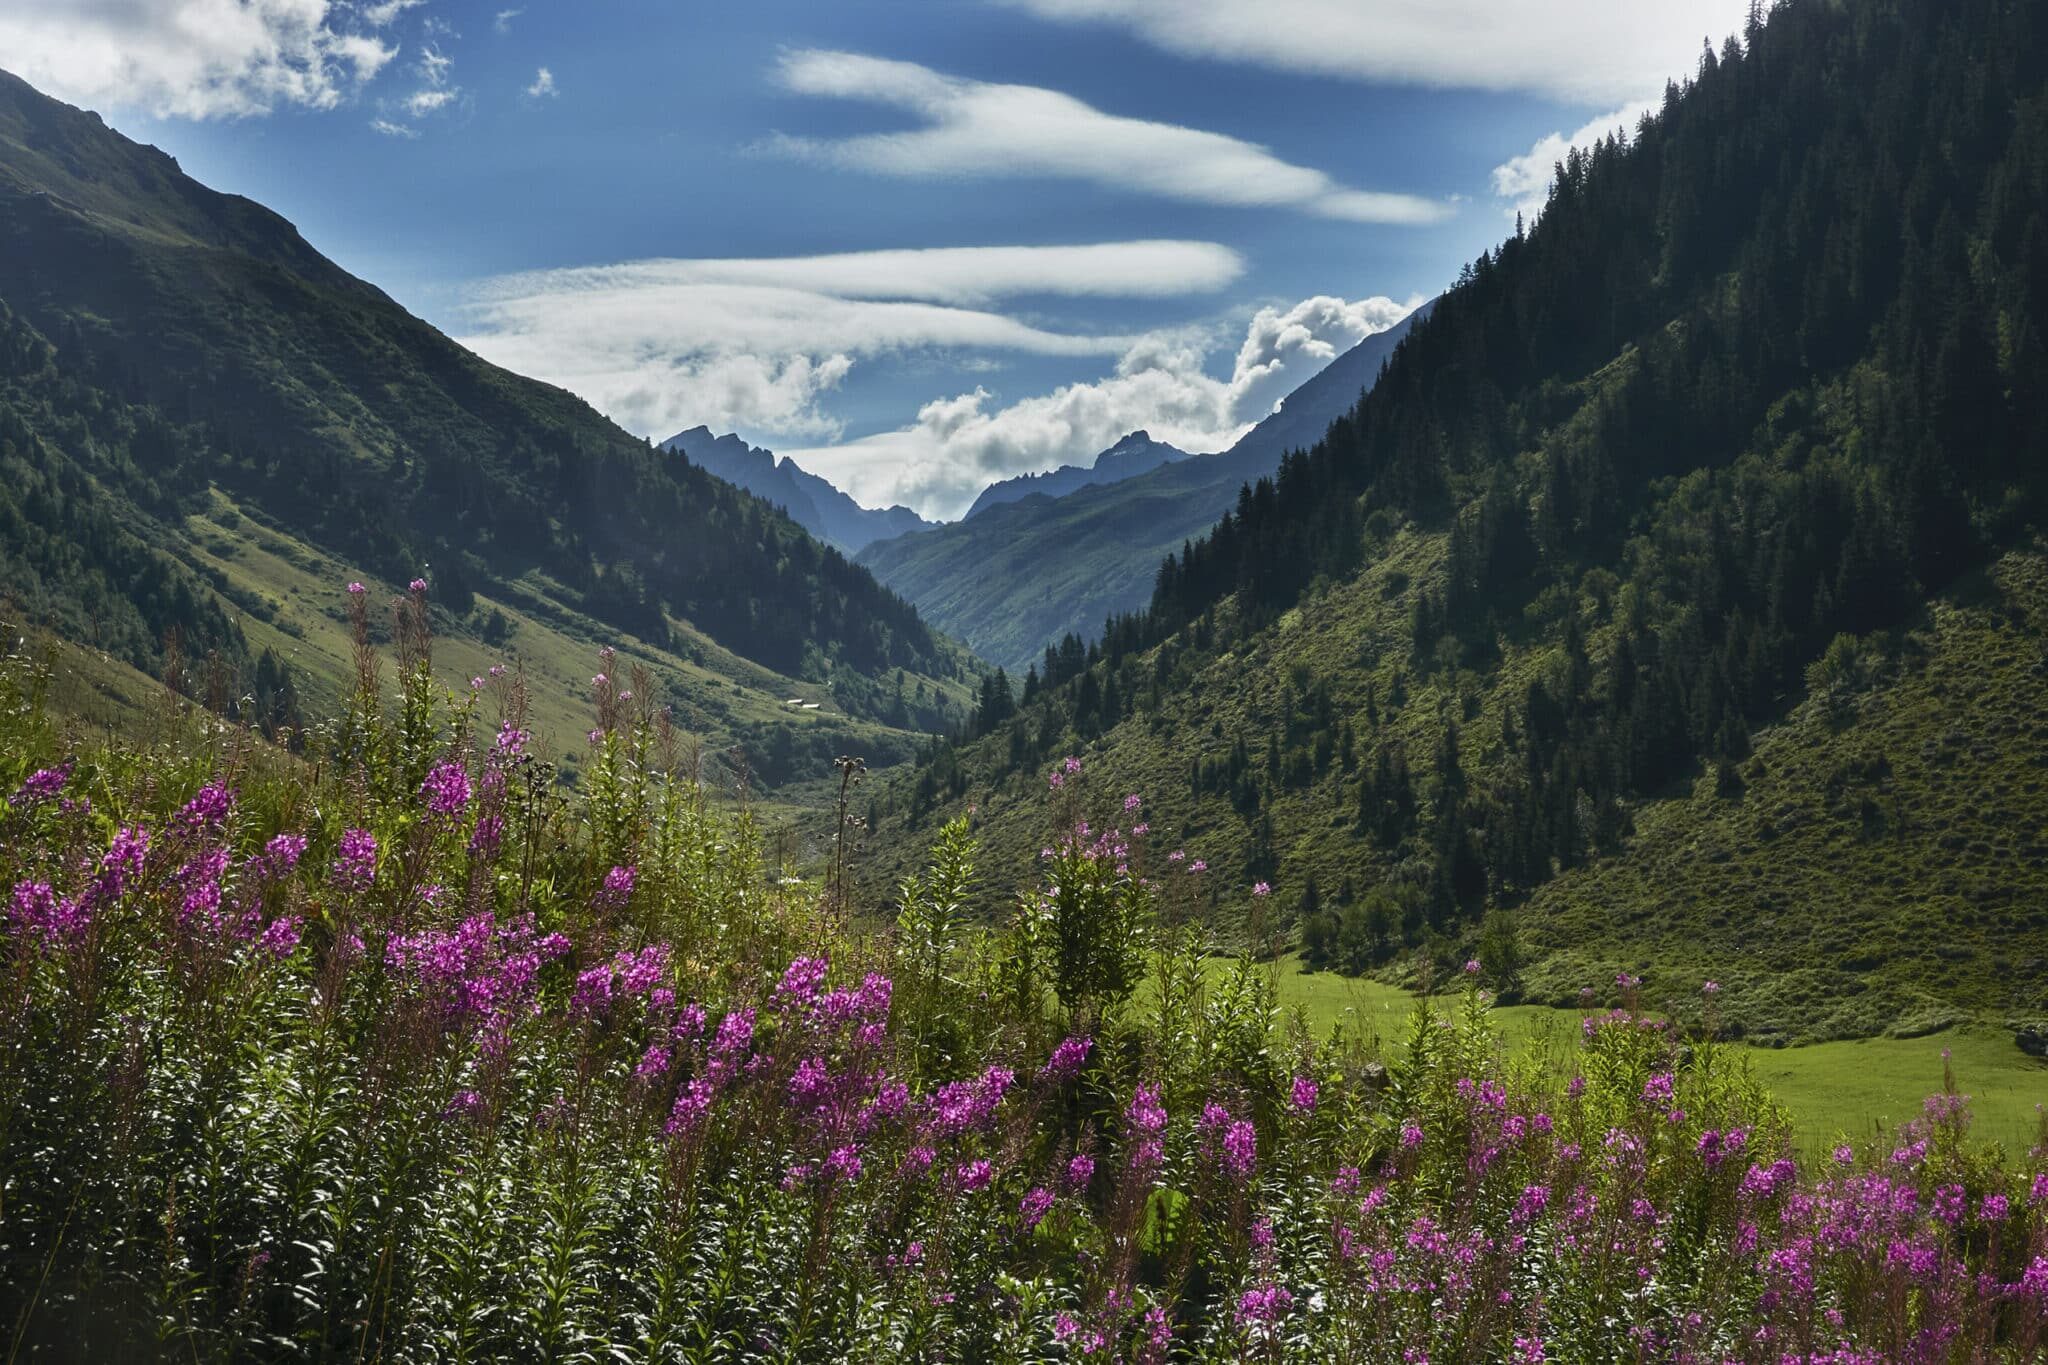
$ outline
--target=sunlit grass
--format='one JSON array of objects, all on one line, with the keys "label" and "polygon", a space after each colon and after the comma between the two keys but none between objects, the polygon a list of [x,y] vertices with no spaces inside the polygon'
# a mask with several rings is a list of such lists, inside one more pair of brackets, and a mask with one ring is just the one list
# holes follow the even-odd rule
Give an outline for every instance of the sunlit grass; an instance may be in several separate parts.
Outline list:
[{"label": "sunlit grass", "polygon": [[[1802,1150],[1813,1153],[1841,1138],[1864,1139],[1919,1115],[1925,1096],[1942,1090],[1945,1055],[1959,1091],[1971,1097],[1973,1136],[2017,1154],[2033,1144],[2041,1128],[2038,1107],[2048,1103],[2048,1065],[2019,1051],[2009,1031],[1990,1025],[1973,1024],[1914,1039],[1882,1038],[1781,1048],[1734,1046],[1793,1118]],[[1274,978],[1284,1015],[1298,1015],[1314,1035],[1327,1036],[1340,1026],[1351,1036],[1375,1039],[1388,1051],[1400,1048],[1419,995],[1375,980],[1301,970],[1298,957],[1288,955],[1273,966]],[[1546,1048],[1565,1056],[1580,1032],[1581,1011],[1522,1005],[1496,1008],[1490,1016],[1511,1052]]]}]

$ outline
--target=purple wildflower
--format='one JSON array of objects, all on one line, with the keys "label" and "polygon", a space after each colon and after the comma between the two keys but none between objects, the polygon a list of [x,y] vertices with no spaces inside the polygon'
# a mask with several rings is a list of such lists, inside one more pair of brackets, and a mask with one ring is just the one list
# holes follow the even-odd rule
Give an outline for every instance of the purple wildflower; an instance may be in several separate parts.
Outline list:
[{"label": "purple wildflower", "polygon": [[182,808],[176,821],[186,829],[195,831],[220,828],[225,822],[232,810],[235,799],[234,792],[217,781],[206,785]]},{"label": "purple wildflower", "polygon": [[1083,1068],[1092,1048],[1092,1039],[1085,1037],[1068,1037],[1057,1046],[1040,1072],[1040,1079],[1051,1084],[1063,1084],[1077,1077]]},{"label": "purple wildflower", "polygon": [[365,889],[375,880],[378,846],[376,838],[368,830],[350,829],[344,832],[339,842],[336,859],[332,866],[333,881],[345,889]]},{"label": "purple wildflower", "polygon": [[1276,1285],[1265,1285],[1245,1291],[1239,1301],[1235,1318],[1241,1327],[1269,1327],[1286,1315],[1293,1302],[1293,1296],[1286,1288]]},{"label": "purple wildflower", "polygon": [[89,913],[77,902],[58,896],[48,881],[23,881],[14,886],[8,919],[16,931],[50,942],[75,937],[83,933],[90,921]]},{"label": "purple wildflower", "polygon": [[472,791],[467,771],[461,763],[452,760],[436,765],[429,773],[419,790],[431,815],[454,816],[465,812],[470,802]]},{"label": "purple wildflower", "polygon": [[1221,1165],[1226,1175],[1240,1183],[1250,1178],[1256,1166],[1257,1137],[1254,1125],[1248,1121],[1238,1120],[1231,1123],[1225,1133],[1221,1145]]},{"label": "purple wildflower", "polygon": [[38,770],[25,779],[15,794],[9,798],[8,806],[25,808],[53,799],[62,792],[73,770],[73,764],[66,763],[56,768]]},{"label": "purple wildflower", "polygon": [[637,865],[613,866],[605,875],[600,893],[597,899],[599,906],[605,908],[617,908],[626,904],[632,895],[637,879]]},{"label": "purple wildflower", "polygon": [[298,948],[302,935],[302,922],[297,916],[285,915],[278,918],[269,925],[259,940],[259,945],[264,951],[281,960],[289,957]]},{"label": "purple wildflower", "polygon": [[1053,1206],[1056,1197],[1044,1187],[1033,1187],[1020,1202],[1020,1214],[1026,1231],[1034,1231]]}]

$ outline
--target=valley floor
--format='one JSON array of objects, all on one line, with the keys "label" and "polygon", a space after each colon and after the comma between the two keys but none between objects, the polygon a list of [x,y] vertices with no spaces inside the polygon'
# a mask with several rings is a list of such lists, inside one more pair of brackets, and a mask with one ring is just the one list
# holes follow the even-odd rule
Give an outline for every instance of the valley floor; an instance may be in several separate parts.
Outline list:
[{"label": "valley floor", "polygon": [[[1861,1141],[1919,1115],[1925,1097],[1942,1090],[1944,1064],[1952,1069],[1958,1091],[1971,1097],[1972,1136],[2018,1155],[2041,1139],[2042,1107],[2048,1104],[2048,1063],[2020,1052],[2010,1029],[1983,1020],[1917,1038],[1884,1037],[1786,1047],[1741,1046],[1740,1054],[1793,1121],[1801,1149],[1809,1156],[1827,1150],[1843,1137]],[[1274,965],[1274,980],[1282,1010],[1322,1038],[1340,1027],[1388,1049],[1399,1049],[1421,995],[1368,978],[1305,971],[1292,954]],[[1496,1007],[1491,1017],[1514,1053],[1558,1066],[1573,1056],[1587,1011],[1538,1005]]]}]

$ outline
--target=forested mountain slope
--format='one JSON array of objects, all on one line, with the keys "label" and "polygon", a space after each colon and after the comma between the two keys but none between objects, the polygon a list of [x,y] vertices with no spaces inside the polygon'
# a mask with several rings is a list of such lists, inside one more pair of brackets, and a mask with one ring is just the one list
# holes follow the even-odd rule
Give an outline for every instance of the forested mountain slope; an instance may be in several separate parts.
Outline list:
[{"label": "forested mountain slope", "polygon": [[989,507],[962,521],[867,547],[858,561],[917,606],[923,617],[1020,679],[1046,647],[1072,634],[1077,647],[1109,617],[1129,613],[1145,605],[1161,560],[1218,522],[1248,482],[1273,474],[1284,453],[1309,446],[1371,386],[1386,358],[1430,305],[1425,304],[1393,327],[1363,340],[1305,383],[1225,453],[1187,458],[1121,481],[1082,487],[1058,498]]},{"label": "forested mountain slope", "polygon": [[1150,606],[1059,663],[1020,710],[983,705],[978,739],[942,747],[876,811],[915,830],[972,801],[1001,855],[996,888],[1021,878],[1037,846],[1045,764],[1077,749],[1102,793],[1143,790],[1154,832],[1209,857],[1218,916],[1241,920],[1248,883],[1266,879],[1312,957],[1355,968],[1480,951],[1506,977],[1557,1000],[1625,966],[1677,1000],[1715,976],[1731,1023],[1781,1037],[1922,1027],[1945,1011],[2025,1009],[2048,989],[2042,846],[2048,742],[2037,703],[2047,642],[2038,535],[2048,460],[2048,36],[2037,8],[2004,1],[1793,0],[1714,52],[1634,135],[1568,158],[1540,222],[1476,262],[1405,341],[1357,408],[1161,572]]},{"label": "forested mountain slope", "polygon": [[[319,255],[285,220],[246,200],[213,192],[184,176],[170,158],[0,73],[0,586],[30,617],[152,672],[173,629],[190,658],[210,654],[243,673],[259,665],[239,618],[262,603],[260,580],[231,602],[220,565],[204,563],[190,520],[225,504],[273,538],[396,585],[424,573],[451,629],[500,634],[505,609],[522,602],[590,644],[628,633],[654,650],[715,657],[722,678],[751,670],[784,691],[793,679],[833,684],[847,709],[881,719],[904,690],[927,700],[920,716],[899,705],[893,723],[939,724],[959,691],[965,655],[919,620],[914,609],[765,504],[631,436],[567,393],[490,366]],[[480,599],[500,611],[500,626],[475,610]]]}]

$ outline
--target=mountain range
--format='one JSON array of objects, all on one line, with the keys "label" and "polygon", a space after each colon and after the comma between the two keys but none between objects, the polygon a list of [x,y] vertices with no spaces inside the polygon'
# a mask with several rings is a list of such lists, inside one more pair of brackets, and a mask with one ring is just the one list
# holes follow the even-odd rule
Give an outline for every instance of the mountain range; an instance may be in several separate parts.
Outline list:
[{"label": "mountain range", "polygon": [[692,464],[784,510],[790,518],[820,540],[852,555],[873,541],[929,528],[932,524],[900,504],[886,509],[865,509],[831,483],[764,449],[749,446],[735,434],[716,436],[702,425],[662,441],[662,449],[685,456]]},{"label": "mountain range", "polygon": [[[489,659],[522,659],[542,717],[562,735],[582,734],[591,655],[605,642],[656,669],[664,697],[696,732],[808,767],[857,740],[900,755],[965,700],[966,656],[896,595],[771,506],[627,433],[568,393],[489,365],[322,256],[281,216],[187,178],[173,159],[0,73],[0,583],[19,614],[115,664],[154,675],[183,658],[195,666],[178,685],[238,698],[259,674],[267,697],[337,692],[350,678],[344,583],[429,581],[445,656],[469,674]],[[791,714],[791,695],[820,703]]]},{"label": "mountain range", "polygon": [[1058,498],[1084,487],[1115,483],[1187,457],[1186,452],[1152,439],[1147,431],[1137,430],[1126,435],[1110,448],[1098,454],[1089,466],[1065,465],[1043,473],[1026,474],[992,483],[978,495],[962,520],[970,519],[991,507],[1035,497]]},{"label": "mountain range", "polygon": [[1393,327],[1362,340],[1308,380],[1224,453],[1183,457],[1112,483],[1093,482],[1061,496],[995,503],[956,523],[871,545],[856,560],[917,606],[922,617],[1020,678],[1049,644],[1099,631],[1106,618],[1140,609],[1149,598],[1160,561],[1209,528],[1235,503],[1247,482],[1272,474],[1285,452],[1310,446],[1369,389],[1402,337],[1432,306],[1425,304]]}]

